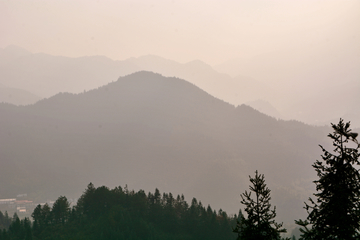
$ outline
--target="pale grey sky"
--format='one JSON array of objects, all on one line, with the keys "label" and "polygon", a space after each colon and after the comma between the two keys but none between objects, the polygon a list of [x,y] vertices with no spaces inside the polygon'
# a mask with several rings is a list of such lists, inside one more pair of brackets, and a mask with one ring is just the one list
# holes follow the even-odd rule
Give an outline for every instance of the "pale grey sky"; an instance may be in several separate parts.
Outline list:
[{"label": "pale grey sky", "polygon": [[0,0],[0,47],[3,48],[11,44],[23,47],[31,51],[74,57],[90,55],[104,55],[116,60],[152,54],[181,62],[187,62],[195,59],[199,59],[213,65],[235,58],[246,58],[269,52],[290,49],[310,49],[312,45],[321,46],[326,44],[336,51],[347,51],[352,48],[355,54],[360,53],[360,1],[320,0],[276,0],[272,1],[264,0],[152,0],[99,0]]}]

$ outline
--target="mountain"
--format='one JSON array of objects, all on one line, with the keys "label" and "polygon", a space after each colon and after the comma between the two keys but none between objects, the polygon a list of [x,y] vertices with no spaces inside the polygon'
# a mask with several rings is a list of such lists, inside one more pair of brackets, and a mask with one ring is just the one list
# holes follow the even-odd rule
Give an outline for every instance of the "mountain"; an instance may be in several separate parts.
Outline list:
[{"label": "mountain", "polygon": [[137,58],[131,58],[121,61],[114,61],[108,58],[101,56],[96,56],[76,58],[71,58],[56,56],[40,53],[29,53],[22,49],[13,46],[0,50],[0,83],[13,88],[23,89],[42,97],[49,97],[61,92],[80,93],[87,90],[96,88],[109,83],[120,76],[124,76],[141,70],[157,72],[165,76],[173,77],[174,76],[184,79],[192,83],[214,96],[235,105],[241,104],[247,101],[266,98],[264,94],[273,92],[266,86],[261,84],[253,79],[245,77],[232,78],[226,74],[220,73],[207,64],[198,60],[183,64],[156,56],[150,55],[144,56]]},{"label": "mountain", "polygon": [[159,73],[165,76],[175,76],[188,81],[194,84],[210,94],[225,101],[235,105],[241,104],[241,96],[243,92],[241,86],[241,80],[235,81],[228,75],[215,71],[211,66],[201,61],[197,60],[182,64],[169,60],[168,60],[152,55],[129,59],[130,62],[138,66],[140,70],[151,71]]},{"label": "mountain", "polygon": [[[190,82],[212,95],[236,106],[242,104],[259,100],[263,102],[269,102],[280,114],[285,119],[294,119],[303,121],[309,124],[329,123],[329,119],[337,119],[342,116],[349,116],[355,124],[360,115],[359,108],[355,108],[345,114],[340,113],[324,101],[328,97],[327,93],[341,84],[359,83],[359,58],[354,57],[351,52],[334,53],[325,48],[318,46],[317,55],[308,49],[304,53],[293,49],[287,51],[267,53],[248,59],[236,59],[213,67],[198,60],[185,63],[180,63],[153,55],[131,58],[121,61],[114,61],[103,56],[95,56],[75,58],[62,57],[39,53],[31,53],[21,48],[14,46],[10,46],[4,49],[0,49],[0,83],[14,89],[21,89],[42,98],[52,96],[60,92],[80,93],[109,83],[120,76],[124,76],[142,70],[156,72],[169,77],[175,76]],[[358,102],[358,93],[351,95],[351,102]],[[350,101],[339,98],[340,105],[345,106]],[[19,101],[23,104],[32,104],[35,100]],[[314,103],[322,102],[328,107],[324,108]],[[276,114],[270,116],[279,117],[274,111],[268,111],[267,114]],[[12,103],[17,102],[4,98],[4,101]],[[320,113],[315,119],[313,112]],[[231,77],[227,74],[235,76]]]},{"label": "mountain", "polygon": [[217,209],[221,208],[230,213],[237,213],[241,207],[239,194],[248,189],[249,182],[248,175],[253,175],[256,170],[265,174],[266,181],[272,192],[273,204],[277,206],[278,219],[292,225],[294,220],[306,216],[302,203],[315,191],[312,182],[316,175],[311,165],[321,154],[318,143],[326,147],[332,145],[326,136],[330,129],[326,127],[314,127],[294,121],[281,121],[265,115],[245,105],[235,107],[210,95],[187,81],[172,77],[164,77],[158,74],[144,71],[121,77],[116,81],[96,89],[78,94],[61,93],[28,106],[16,106],[8,104],[0,104],[0,148],[1,156],[0,181],[0,195],[4,198],[13,196],[19,193],[26,193],[35,199],[54,199],[61,195],[78,197],[88,183],[92,182],[98,186],[103,184],[110,187],[128,184],[130,188],[151,191],[157,187],[163,191],[197,198]]}]

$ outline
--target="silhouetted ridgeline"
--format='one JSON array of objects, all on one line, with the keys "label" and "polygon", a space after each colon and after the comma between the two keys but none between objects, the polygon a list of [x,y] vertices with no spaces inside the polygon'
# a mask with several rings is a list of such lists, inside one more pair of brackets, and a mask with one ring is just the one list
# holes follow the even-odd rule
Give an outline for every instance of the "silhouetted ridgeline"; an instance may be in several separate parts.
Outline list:
[{"label": "silhouetted ridgeline", "polygon": [[280,121],[265,115],[245,105],[235,107],[213,97],[192,84],[177,78],[168,78],[149,72],[139,72],[121,78],[117,81],[96,89],[79,94],[61,93],[32,105],[20,107],[7,104],[0,104],[0,145],[1,158],[0,179],[0,195],[6,198],[25,192],[36,201],[51,199],[64,195],[71,197],[78,196],[85,184],[92,182],[98,185],[114,186],[127,184],[135,189],[151,190],[156,186],[165,191],[181,192],[187,195],[207,200],[215,208],[222,208],[232,213],[236,213],[240,207],[238,194],[247,188],[248,176],[257,169],[266,175],[269,187],[273,194],[274,205],[281,206],[278,211],[279,221],[289,222],[293,223],[293,219],[302,217],[302,203],[312,192],[311,180],[315,177],[310,165],[320,156],[319,143],[326,145],[325,139],[328,129],[306,125],[295,121]]},{"label": "silhouetted ridgeline", "polygon": [[71,209],[66,197],[58,197],[51,209],[47,204],[42,206],[38,205],[32,214],[33,221],[31,225],[28,219],[20,221],[15,215],[8,231],[0,231],[0,240],[25,239],[87,239],[104,239],[108,240],[115,239],[137,239],[141,240],[150,239],[234,239],[235,235],[231,227],[236,225],[236,215],[230,218],[222,209],[217,212],[209,206],[205,207],[194,197],[189,205],[182,194],[176,197],[169,193],[160,193],[157,188],[154,193],[146,193],[142,190],[137,192],[117,187],[111,190],[104,186],[96,188],[90,183],[76,205]]}]

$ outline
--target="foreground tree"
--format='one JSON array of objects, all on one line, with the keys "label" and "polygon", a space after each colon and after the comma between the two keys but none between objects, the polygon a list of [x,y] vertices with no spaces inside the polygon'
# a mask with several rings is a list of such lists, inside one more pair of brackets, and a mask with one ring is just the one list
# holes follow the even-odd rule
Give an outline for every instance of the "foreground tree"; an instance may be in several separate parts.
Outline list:
[{"label": "foreground tree", "polygon": [[[359,145],[356,138],[358,134],[351,131],[349,122],[345,124],[341,118],[337,125],[331,124],[334,132],[328,135],[333,141],[334,153],[330,153],[320,145],[323,152],[322,161],[317,160],[313,165],[320,180],[315,181],[317,193],[313,195],[318,199],[315,201],[309,197],[310,204],[305,203],[305,208],[309,215],[305,221],[302,220],[294,221],[305,228],[301,229],[302,235],[302,239],[359,239],[360,221],[360,175],[355,166],[360,164],[358,151]],[[356,147],[350,147],[350,143],[354,146],[354,142]]]},{"label": "foreground tree", "polygon": [[[253,184],[249,186],[250,192],[245,191],[241,196],[242,200],[241,203],[245,205],[245,210],[248,216],[246,218],[239,214],[239,219],[238,219],[236,228],[232,230],[238,234],[238,240],[270,240],[281,239],[280,234],[286,232],[286,230],[282,228],[282,224],[275,223],[276,211],[275,213],[276,208],[271,209],[270,199],[271,201],[270,193],[270,189],[266,186],[263,173],[259,175],[257,171],[254,178],[250,178],[250,182]],[[252,191],[255,195],[255,199],[253,199],[251,195]]]}]

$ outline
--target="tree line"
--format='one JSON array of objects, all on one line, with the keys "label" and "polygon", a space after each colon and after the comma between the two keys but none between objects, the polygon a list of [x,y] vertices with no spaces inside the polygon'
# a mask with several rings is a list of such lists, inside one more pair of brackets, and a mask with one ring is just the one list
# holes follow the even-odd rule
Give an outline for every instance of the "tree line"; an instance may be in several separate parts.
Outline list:
[{"label": "tree line", "polygon": [[142,190],[136,192],[120,187],[110,189],[104,186],[96,188],[90,183],[76,205],[72,207],[65,196],[60,196],[50,208],[47,204],[37,206],[32,213],[33,223],[27,218],[21,220],[15,215],[7,229],[2,230],[0,240],[25,239],[112,239],[188,239],[233,239],[234,235],[230,228],[235,225],[237,216],[228,216],[226,212],[221,210],[215,211],[209,206],[205,207],[194,197],[189,205],[185,200],[183,195],[175,197],[170,193],[161,193],[157,188],[154,193],[146,193]]}]

